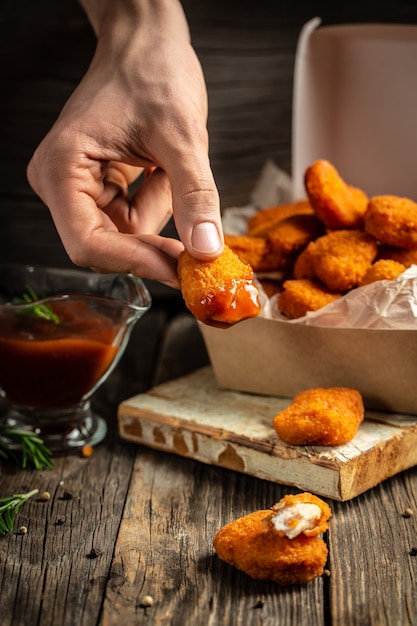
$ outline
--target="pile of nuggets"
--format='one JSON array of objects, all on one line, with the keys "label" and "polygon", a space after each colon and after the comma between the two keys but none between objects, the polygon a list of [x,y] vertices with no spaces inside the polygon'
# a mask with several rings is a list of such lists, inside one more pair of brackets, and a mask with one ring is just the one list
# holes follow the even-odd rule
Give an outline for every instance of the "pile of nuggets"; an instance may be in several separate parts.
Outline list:
[{"label": "pile of nuggets", "polygon": [[270,509],[256,511],[235,520],[220,529],[214,539],[214,547],[218,556],[227,563],[243,571],[254,579],[271,580],[281,585],[290,585],[308,582],[323,574],[329,550],[320,535],[328,529],[328,520],[331,516],[330,507],[322,500],[313,494],[306,492],[295,495],[286,495]]},{"label": "pile of nuggets", "polygon": [[[396,279],[407,267],[417,262],[417,203],[410,199],[391,195],[382,195],[369,198],[364,191],[346,183],[333,165],[325,160],[317,160],[305,172],[306,199],[261,210],[248,220],[246,235],[226,235],[225,242],[244,262],[250,264],[268,296],[277,295],[278,309],[288,318],[295,319],[338,299],[352,289],[380,280]],[[274,272],[279,272],[280,280],[268,278]]]}]

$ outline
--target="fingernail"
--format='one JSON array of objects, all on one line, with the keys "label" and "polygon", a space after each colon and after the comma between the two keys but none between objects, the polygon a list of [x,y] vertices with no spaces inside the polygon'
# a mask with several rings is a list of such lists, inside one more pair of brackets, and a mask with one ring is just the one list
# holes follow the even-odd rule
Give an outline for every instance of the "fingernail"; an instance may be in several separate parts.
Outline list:
[{"label": "fingernail", "polygon": [[195,225],[193,229],[192,238],[192,246],[195,251],[208,254],[216,253],[220,249],[221,245],[219,234],[217,228],[213,222],[203,222]]}]

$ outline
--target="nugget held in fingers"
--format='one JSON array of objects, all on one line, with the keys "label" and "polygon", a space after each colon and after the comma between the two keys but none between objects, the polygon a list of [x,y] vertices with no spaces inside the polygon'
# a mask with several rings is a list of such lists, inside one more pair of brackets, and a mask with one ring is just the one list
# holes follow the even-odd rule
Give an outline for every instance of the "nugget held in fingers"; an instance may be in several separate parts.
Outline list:
[{"label": "nugget held in fingers", "polygon": [[360,189],[347,184],[342,178],[336,168],[326,160],[318,160],[306,169],[304,181],[306,192],[316,215],[320,218],[327,228],[332,230],[341,229],[360,228],[363,224],[364,215],[367,209],[368,197],[366,193]]},{"label": "nugget held in fingers", "polygon": [[197,319],[207,324],[222,327],[227,327],[242,320],[260,315],[261,307],[258,290],[253,281],[254,276],[251,266],[242,262],[238,257],[229,247],[225,246],[223,253],[215,259],[210,261],[203,261],[195,259],[187,251],[183,251],[179,256],[177,269],[181,290],[186,306]]},{"label": "nugget held in fingers", "polygon": [[331,511],[327,504],[312,494],[305,493],[286,497],[270,509],[257,511],[233,521],[222,528],[214,538],[214,547],[218,556],[230,565],[243,571],[254,579],[271,580],[281,585],[288,585],[305,583],[323,574],[328,552],[325,542],[318,535],[327,529]]},{"label": "nugget held in fingers", "polygon": [[309,244],[310,252],[313,256],[314,271],[317,278],[333,291],[343,292],[358,286],[365,273],[376,257],[378,252],[377,242],[374,237],[362,231],[356,230],[339,230],[330,232]]},{"label": "nugget held in fingers", "polygon": [[285,443],[292,445],[309,445],[332,446],[340,445],[349,441],[355,436],[364,418],[364,407],[361,394],[356,389],[341,387],[331,387],[329,388],[313,388],[301,392],[295,396],[288,407],[276,415],[273,419],[273,426],[279,438]]},{"label": "nugget held in fingers", "polygon": [[403,248],[417,248],[417,203],[410,199],[394,196],[385,195],[387,196],[375,196],[369,200],[368,208],[365,215],[365,230],[382,243]]},{"label": "nugget held in fingers", "polygon": [[277,304],[280,311],[286,316],[291,319],[295,319],[303,316],[310,312],[315,311],[336,300],[342,297],[340,293],[330,291],[318,281],[308,279],[286,280],[283,285],[283,291],[277,296]]}]

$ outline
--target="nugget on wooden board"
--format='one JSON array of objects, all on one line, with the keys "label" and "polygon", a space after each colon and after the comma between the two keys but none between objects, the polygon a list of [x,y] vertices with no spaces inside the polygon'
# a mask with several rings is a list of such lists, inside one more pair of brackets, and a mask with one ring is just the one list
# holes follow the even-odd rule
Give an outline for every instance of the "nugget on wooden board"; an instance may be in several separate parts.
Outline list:
[{"label": "nugget on wooden board", "polygon": [[376,196],[370,199],[368,205],[364,221],[365,230],[382,243],[403,248],[417,248],[417,203],[410,199],[391,195],[384,196]]},{"label": "nugget on wooden board", "polygon": [[358,390],[345,387],[330,387],[328,388],[315,388],[304,390],[295,396],[288,407],[276,415],[273,419],[273,425],[279,438],[285,443],[292,445],[309,445],[332,446],[340,445],[349,441],[355,436],[364,418],[364,407],[362,397]]},{"label": "nugget on wooden board", "polygon": [[366,193],[360,189],[347,184],[333,165],[326,160],[318,160],[306,169],[304,180],[306,191],[311,204],[316,214],[329,229],[338,229],[361,228],[364,216],[367,209],[368,197]]},{"label": "nugget on wooden board", "polygon": [[328,552],[327,546],[319,534],[328,529],[328,520],[331,516],[331,509],[323,500],[309,493],[288,495],[270,509],[257,511],[233,521],[222,528],[214,538],[214,547],[218,556],[230,565],[243,571],[254,579],[271,580],[282,585],[306,583],[323,574]]},{"label": "nugget on wooden board", "polygon": [[201,261],[194,258],[186,250],[181,253],[178,260],[178,275],[182,293],[186,306],[197,319],[207,324],[222,327],[227,327],[244,319],[255,317],[260,313],[261,309],[258,290],[253,281],[254,276],[251,266],[242,262],[238,257],[229,247],[225,246],[223,253],[215,259],[210,261]]}]

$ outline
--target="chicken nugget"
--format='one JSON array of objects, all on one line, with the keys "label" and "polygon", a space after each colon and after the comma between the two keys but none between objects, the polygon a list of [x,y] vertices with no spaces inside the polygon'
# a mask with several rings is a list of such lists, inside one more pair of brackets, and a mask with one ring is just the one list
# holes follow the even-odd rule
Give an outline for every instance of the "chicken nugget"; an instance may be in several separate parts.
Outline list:
[{"label": "chicken nugget", "polygon": [[224,239],[227,246],[239,257],[241,261],[250,265],[255,272],[268,271],[278,269],[278,259],[271,253],[270,244],[265,238],[257,237],[252,237],[245,235],[225,235]]},{"label": "chicken nugget", "polygon": [[408,249],[417,247],[417,203],[410,199],[394,196],[384,195],[386,196],[376,196],[370,199],[368,204],[368,208],[365,214],[364,223],[365,231],[371,234],[381,243]]},{"label": "chicken nugget", "polygon": [[197,319],[207,324],[225,328],[242,320],[259,315],[261,308],[258,290],[253,281],[254,276],[251,266],[242,262],[239,258],[229,247],[225,245],[223,253],[214,260],[206,261],[197,260],[186,251],[182,252],[179,257],[177,270],[182,293],[186,306]]},{"label": "chicken nugget", "polygon": [[267,237],[272,253],[283,259],[294,260],[294,256],[307,246],[309,242],[324,234],[324,228],[322,222],[314,215],[303,214],[305,215],[293,215],[282,220],[271,229]]},{"label": "chicken nugget", "polygon": [[402,264],[396,261],[389,259],[379,259],[369,267],[359,284],[360,287],[381,280],[392,280],[396,278],[406,270],[406,267]]},{"label": "chicken nugget", "polygon": [[308,312],[317,310],[341,297],[341,293],[336,293],[329,290],[318,281],[307,279],[291,279],[284,282],[283,287],[283,291],[278,295],[277,304],[280,311],[290,319],[295,319],[304,316]]},{"label": "chicken nugget", "polygon": [[295,202],[286,204],[282,204],[275,206],[266,208],[259,211],[248,219],[247,225],[248,227],[248,234],[252,236],[263,236],[267,235],[270,229],[282,220],[294,215],[307,214],[312,214],[313,212],[312,206],[308,200],[300,200]]},{"label": "chicken nugget", "polygon": [[294,263],[293,270],[293,275],[295,279],[314,279],[315,275],[314,264],[314,242],[310,242],[299,254],[296,259]]},{"label": "chicken nugget", "polygon": [[[261,510],[242,517],[224,526],[216,535],[213,542],[217,555],[228,564],[241,570],[254,579],[271,580],[281,585],[288,585],[304,583],[312,580],[323,573],[328,553],[327,547],[322,538],[316,535],[329,527],[327,521],[332,514],[327,504],[311,494],[300,494],[296,496],[286,496],[271,509]],[[294,530],[298,526],[298,532]]]},{"label": "chicken nugget", "polygon": [[411,248],[409,249],[393,247],[394,246],[379,245],[378,259],[390,259],[397,262],[402,264],[406,269],[412,265],[417,264],[417,248]]},{"label": "chicken nugget", "polygon": [[340,445],[349,441],[355,436],[364,418],[364,407],[361,393],[355,389],[342,387],[332,387],[328,388],[315,388],[302,391],[293,398],[289,406],[273,418],[273,425],[278,436],[283,442],[292,445],[309,445],[332,446]]},{"label": "chicken nugget", "polygon": [[330,232],[314,241],[311,250],[314,257],[313,263],[316,277],[332,291],[341,292],[347,291],[358,285],[369,267],[377,256],[378,248],[375,238],[367,233],[357,230],[340,230]]},{"label": "chicken nugget", "polygon": [[333,230],[342,229],[360,228],[363,224],[364,215],[367,209],[368,197],[366,193],[360,189],[347,184],[342,178],[336,168],[328,160],[318,160],[306,169],[304,180],[306,191],[311,204],[316,214],[326,227]]}]

